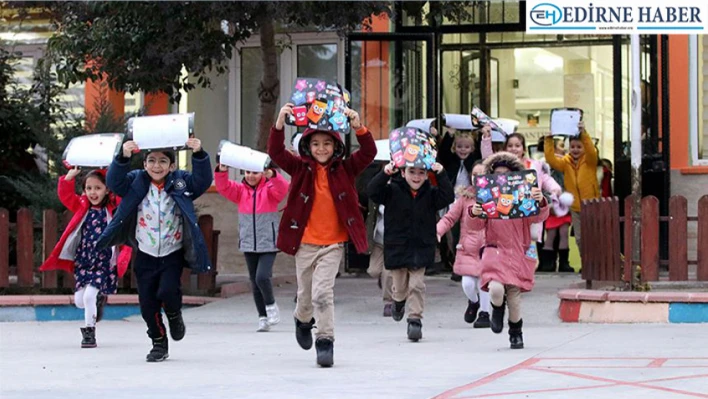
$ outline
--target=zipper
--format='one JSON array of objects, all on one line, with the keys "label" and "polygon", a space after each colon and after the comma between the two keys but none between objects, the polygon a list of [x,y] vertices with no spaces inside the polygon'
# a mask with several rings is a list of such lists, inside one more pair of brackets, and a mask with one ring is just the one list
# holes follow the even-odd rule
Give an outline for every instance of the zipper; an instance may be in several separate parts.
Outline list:
[{"label": "zipper", "polygon": [[256,190],[254,187],[253,192],[253,215],[252,219],[253,223],[253,230],[254,242],[253,247],[255,253],[257,250],[257,246],[256,225]]},{"label": "zipper", "polygon": [[158,201],[157,202],[158,206],[157,209],[158,231],[157,242],[158,240],[158,249],[157,253],[159,258],[161,254],[161,217],[160,215],[162,204],[161,190],[157,189],[158,190],[157,197]]}]

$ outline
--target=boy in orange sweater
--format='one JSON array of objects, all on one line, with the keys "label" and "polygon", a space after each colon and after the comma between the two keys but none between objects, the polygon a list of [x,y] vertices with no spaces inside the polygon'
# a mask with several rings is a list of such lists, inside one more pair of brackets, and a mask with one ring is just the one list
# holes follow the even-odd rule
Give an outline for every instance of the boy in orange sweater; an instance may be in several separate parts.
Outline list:
[{"label": "boy in orange sweater", "polygon": [[280,222],[277,245],[281,251],[295,256],[298,290],[295,314],[296,338],[299,345],[308,351],[313,345],[311,330],[317,320],[316,342],[317,364],[323,367],[331,367],[333,363],[334,319],[334,289],[335,280],[344,251],[344,244],[350,239],[360,254],[368,250],[365,224],[358,206],[358,197],[355,187],[355,179],[374,159],[377,152],[374,140],[367,128],[362,125],[357,112],[349,109],[345,113],[357,135],[360,149],[344,160],[345,148],[339,134],[335,132],[305,129],[298,146],[299,157],[286,150],[284,143],[284,126],[286,117],[293,114],[293,104],[289,103],[282,107],[275,125],[271,130],[268,145],[268,153],[274,162],[292,177],[287,203]]}]

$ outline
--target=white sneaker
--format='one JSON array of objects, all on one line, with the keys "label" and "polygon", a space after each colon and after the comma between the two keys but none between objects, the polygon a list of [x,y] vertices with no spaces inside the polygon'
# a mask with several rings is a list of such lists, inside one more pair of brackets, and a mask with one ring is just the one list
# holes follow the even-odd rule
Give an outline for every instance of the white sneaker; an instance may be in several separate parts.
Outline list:
[{"label": "white sneaker", "polygon": [[257,332],[266,332],[270,331],[270,325],[267,318],[266,317],[263,317],[259,318],[259,326],[257,330]]},{"label": "white sneaker", "polygon": [[277,303],[273,303],[272,305],[268,305],[266,306],[266,310],[268,322],[270,325],[274,325],[279,323],[280,322],[280,318],[279,309]]}]

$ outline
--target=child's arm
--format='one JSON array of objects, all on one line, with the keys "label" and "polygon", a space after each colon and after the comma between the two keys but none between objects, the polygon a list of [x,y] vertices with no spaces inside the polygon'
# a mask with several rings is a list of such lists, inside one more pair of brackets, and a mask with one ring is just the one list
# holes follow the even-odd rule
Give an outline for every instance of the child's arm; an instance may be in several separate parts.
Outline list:
[{"label": "child's arm", "polygon": [[282,107],[275,125],[270,130],[267,148],[267,153],[276,164],[280,168],[290,175],[291,175],[295,172],[298,165],[302,163],[302,160],[286,149],[284,142],[285,138],[284,131],[285,116],[293,114],[293,104],[289,103]]},{"label": "child's arm", "polygon": [[437,234],[439,237],[443,235],[449,231],[457,222],[461,218],[464,207],[463,205],[464,201],[461,199],[454,203],[450,209],[439,221],[436,226]]},{"label": "child's arm", "polygon": [[76,168],[71,170],[70,170],[68,174],[59,178],[57,191],[59,199],[68,210],[75,213],[81,208],[80,199],[79,195],[76,194],[75,189],[75,177],[80,171]]},{"label": "child's arm", "polygon": [[367,187],[367,193],[370,200],[376,204],[382,205],[386,206],[389,195],[390,189],[389,185],[390,173],[387,173],[387,169],[393,173],[393,169],[389,163],[386,168],[375,175],[369,183]]},{"label": "child's arm", "polygon": [[438,145],[438,154],[437,158],[438,162],[444,165],[449,165],[450,161],[457,155],[452,152],[452,147],[454,140],[454,138],[451,133],[447,132],[443,132],[439,139],[440,141]]},{"label": "child's arm", "polygon": [[545,137],[544,142],[544,156],[547,163],[554,169],[561,172],[565,173],[565,169],[567,164],[563,159],[556,157],[554,150],[555,144],[551,135]]},{"label": "child's arm", "polygon": [[360,146],[359,150],[355,151],[345,162],[349,164],[350,169],[355,176],[359,174],[372,163],[377,154],[377,149],[373,137],[367,128],[362,125],[358,113],[351,109],[345,110],[345,115],[349,117],[351,126],[355,131]]},{"label": "child's arm", "polygon": [[210,159],[208,155],[201,146],[201,141],[196,138],[189,138],[186,145],[193,150],[192,159],[192,172],[185,175],[185,180],[188,188],[192,193],[192,200],[196,199],[210,188],[213,180],[213,173],[211,167]]},{"label": "child's arm", "polygon": [[438,184],[434,191],[434,205],[437,210],[445,208],[455,200],[454,189],[442,166],[438,163],[433,165],[432,170],[436,172],[436,176]]},{"label": "child's arm", "polygon": [[127,194],[132,183],[139,171],[130,172],[130,159],[134,151],[140,151],[137,145],[134,141],[130,140],[124,143],[122,152],[117,155],[109,167],[106,176],[106,184],[109,189],[118,196],[123,197]]},{"label": "child's arm", "polygon": [[588,165],[593,168],[596,168],[598,164],[598,156],[596,148],[593,143],[591,138],[583,126],[580,136],[582,142],[585,150],[585,160]]},{"label": "child's arm", "polygon": [[535,200],[539,202],[539,214],[537,215],[531,216],[526,219],[530,224],[538,223],[542,223],[548,218],[550,210],[548,209],[550,208],[545,196],[543,195],[541,190],[536,187],[532,187],[532,196]]},{"label": "child's arm", "polygon": [[491,132],[490,131],[487,135],[486,131],[482,138],[481,143],[481,155],[482,159],[485,159],[493,154],[493,149]]},{"label": "child's arm", "polygon": [[214,179],[216,188],[219,194],[231,201],[238,204],[240,200],[242,194],[243,188],[243,184],[238,182],[234,181],[228,179],[228,171],[217,170],[217,171],[214,175]]},{"label": "child's arm", "polygon": [[290,184],[281,174],[277,173],[275,169],[270,169],[272,176],[266,183],[265,187],[267,191],[267,195],[274,201],[278,203],[284,199],[288,193],[289,185]]}]

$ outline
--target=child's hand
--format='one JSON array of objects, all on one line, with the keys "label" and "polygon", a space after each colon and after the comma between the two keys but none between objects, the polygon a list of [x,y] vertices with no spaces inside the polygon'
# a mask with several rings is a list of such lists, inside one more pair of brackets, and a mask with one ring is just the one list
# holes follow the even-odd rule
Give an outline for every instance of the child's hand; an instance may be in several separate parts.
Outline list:
[{"label": "child's hand", "polygon": [[472,215],[476,217],[481,215],[483,212],[483,210],[481,204],[477,203],[476,203],[471,207],[471,211]]},{"label": "child's hand", "polygon": [[384,171],[388,176],[390,176],[397,172],[398,170],[393,163],[394,162],[391,162],[385,166]]},{"label": "child's hand", "polygon": [[490,126],[489,125],[485,125],[481,130],[483,139],[491,139],[491,134],[492,130]]},{"label": "child's hand", "polygon": [[439,163],[438,164],[437,162],[433,164],[431,168],[433,171],[439,174],[440,173],[444,170],[443,166]]},{"label": "child's hand", "polygon": [[292,115],[294,114],[293,110],[294,104],[290,103],[286,103],[281,109],[279,113],[278,117],[276,121],[275,128],[278,130],[283,130],[284,128],[285,122],[287,115]]},{"label": "child's hand", "polygon": [[441,237],[438,233],[437,238],[438,243],[442,242],[441,241]]},{"label": "child's hand", "polygon": [[430,133],[433,137],[437,137],[438,135],[438,130],[433,126],[431,126],[430,129]]},{"label": "child's hand", "polygon": [[270,179],[274,177],[275,175],[275,173],[273,169],[267,169],[264,174],[267,179]]},{"label": "child's hand", "polygon": [[134,141],[130,140],[127,140],[123,145],[123,155],[126,159],[131,157],[133,153],[138,153],[140,150],[138,146]]},{"label": "child's hand", "polygon": [[188,139],[186,143],[187,147],[192,149],[194,151],[192,152],[197,152],[201,151],[202,147],[201,146],[201,141],[197,138],[192,137]]},{"label": "child's hand", "polygon": [[544,198],[543,194],[541,189],[537,187],[532,187],[531,192],[531,196],[534,200],[539,202],[540,203]]},{"label": "child's hand", "polygon": [[358,112],[352,109],[345,109],[344,113],[350,120],[350,124],[352,128],[356,130],[362,127],[362,126]]},{"label": "child's hand", "polygon": [[222,172],[226,172],[228,169],[228,167],[227,166],[220,163],[218,165],[218,170]]},{"label": "child's hand", "polygon": [[578,126],[579,132],[582,133],[586,131],[584,121],[580,120],[582,121],[579,121]]},{"label": "child's hand", "polygon": [[73,167],[75,168],[70,169],[65,178],[65,180],[70,181],[74,179],[75,177],[79,175],[80,171],[81,170],[77,167]]}]

